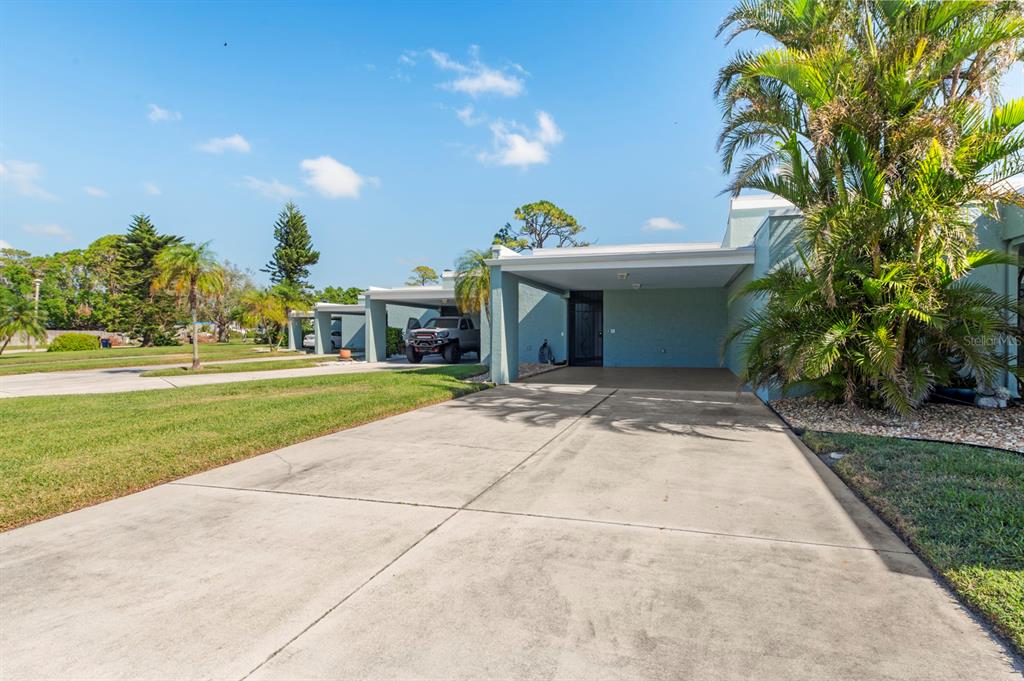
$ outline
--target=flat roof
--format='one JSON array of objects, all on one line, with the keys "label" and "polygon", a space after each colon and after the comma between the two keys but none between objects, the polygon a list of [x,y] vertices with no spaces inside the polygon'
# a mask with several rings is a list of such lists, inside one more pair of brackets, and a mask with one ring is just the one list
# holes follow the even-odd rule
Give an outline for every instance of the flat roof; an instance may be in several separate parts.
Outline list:
[{"label": "flat roof", "polygon": [[314,311],[324,311],[336,313],[357,314],[365,314],[365,307],[361,304],[346,304],[323,302],[314,303]]},{"label": "flat roof", "polygon": [[488,263],[542,285],[564,291],[585,290],[721,287],[732,281],[742,268],[754,264],[755,252],[753,246],[725,247],[715,243],[678,243],[674,244],[636,244],[545,249],[528,253],[518,253],[501,246],[494,247]]},{"label": "flat roof", "polygon": [[437,307],[454,304],[455,295],[454,291],[453,278],[449,278],[445,282],[452,282],[447,285],[406,286],[393,288],[371,287],[363,293],[367,300],[384,301],[397,304],[403,304],[433,306]]}]

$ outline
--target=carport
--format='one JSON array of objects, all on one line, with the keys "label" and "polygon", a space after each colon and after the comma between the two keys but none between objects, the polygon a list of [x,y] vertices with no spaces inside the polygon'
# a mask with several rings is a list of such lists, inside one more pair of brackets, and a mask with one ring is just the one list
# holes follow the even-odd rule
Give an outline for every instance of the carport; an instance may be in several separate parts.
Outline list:
[{"label": "carport", "polygon": [[[453,287],[449,284],[384,288],[371,287],[364,293],[365,313],[366,359],[370,362],[384,361],[387,357],[386,348],[386,330],[389,325],[399,328],[404,328],[408,317],[417,317],[422,323],[435,316],[449,314],[459,314],[455,303]],[[402,317],[399,324],[388,320],[389,305],[392,311]]]},{"label": "carport", "polygon": [[319,302],[315,304],[313,313],[315,341],[314,354],[330,354],[341,348],[362,351],[365,343],[364,322],[365,306],[358,304],[346,304]]},{"label": "carport", "polygon": [[519,378],[520,284],[552,293],[565,301],[566,357],[570,366],[597,367],[662,367],[717,368],[722,365],[721,344],[730,322],[729,295],[755,266],[754,246],[724,247],[716,243],[684,243],[539,249],[522,254],[496,245],[488,262],[491,268],[490,364],[492,380],[503,385]]}]

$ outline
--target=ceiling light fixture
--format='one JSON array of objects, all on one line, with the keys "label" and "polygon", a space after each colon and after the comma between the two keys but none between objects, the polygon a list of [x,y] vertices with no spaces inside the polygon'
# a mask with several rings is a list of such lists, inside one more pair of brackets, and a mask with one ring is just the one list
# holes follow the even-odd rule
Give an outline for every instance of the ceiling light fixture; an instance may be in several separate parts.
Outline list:
[{"label": "ceiling light fixture", "polygon": [[626,280],[629,276],[628,272],[621,272],[617,274],[617,278],[620,280]]}]

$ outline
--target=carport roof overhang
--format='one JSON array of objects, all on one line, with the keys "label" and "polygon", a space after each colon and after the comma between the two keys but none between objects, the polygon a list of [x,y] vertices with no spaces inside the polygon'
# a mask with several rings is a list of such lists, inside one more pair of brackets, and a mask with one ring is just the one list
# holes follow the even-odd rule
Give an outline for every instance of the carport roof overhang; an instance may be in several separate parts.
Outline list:
[{"label": "carport roof overhang", "polygon": [[365,307],[361,304],[345,304],[337,303],[317,302],[313,308],[319,312],[329,312],[339,314],[365,314]]},{"label": "carport roof overhang", "polygon": [[439,308],[443,306],[455,305],[455,294],[452,287],[427,285],[391,288],[371,288],[364,293],[367,301],[381,301],[392,304],[419,307],[426,307]]},{"label": "carport roof overhang", "polygon": [[533,282],[562,291],[585,290],[722,287],[727,285],[746,267],[754,264],[755,252],[753,247],[724,248],[714,244],[665,244],[636,246],[545,249],[529,254],[519,254],[504,248],[496,248],[487,263]]}]

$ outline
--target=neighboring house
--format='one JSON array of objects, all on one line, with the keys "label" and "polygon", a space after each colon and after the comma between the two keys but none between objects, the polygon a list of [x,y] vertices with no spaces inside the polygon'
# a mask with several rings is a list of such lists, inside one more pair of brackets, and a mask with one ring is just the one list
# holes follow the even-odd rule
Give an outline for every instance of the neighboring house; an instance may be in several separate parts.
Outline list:
[{"label": "neighboring house", "polygon": [[[729,328],[745,316],[757,302],[752,298],[735,296],[744,285],[795,254],[794,240],[801,216],[793,205],[774,196],[755,196],[733,198],[723,242],[550,248],[520,253],[496,245],[491,251],[491,313],[476,321],[481,325],[482,361],[490,366],[494,382],[505,383],[517,380],[519,363],[536,362],[539,346],[547,339],[557,359],[573,365],[624,367],[726,367],[740,374],[742,362],[740,343],[733,343],[722,355],[722,342]],[[452,272],[446,272],[440,285],[368,290],[364,302],[366,356],[369,361],[384,359],[384,326],[404,327],[409,309],[424,312],[424,320],[432,315],[455,312]],[[1012,207],[1002,210],[999,221],[981,215],[977,220],[980,247],[1015,254],[1024,253],[1024,212]],[[1004,295],[1019,296],[1020,269],[1002,266],[980,269],[969,276]],[[1001,383],[1016,393],[1016,379],[1005,375]],[[1007,345],[1003,348],[1015,357],[1017,348]]]}]

